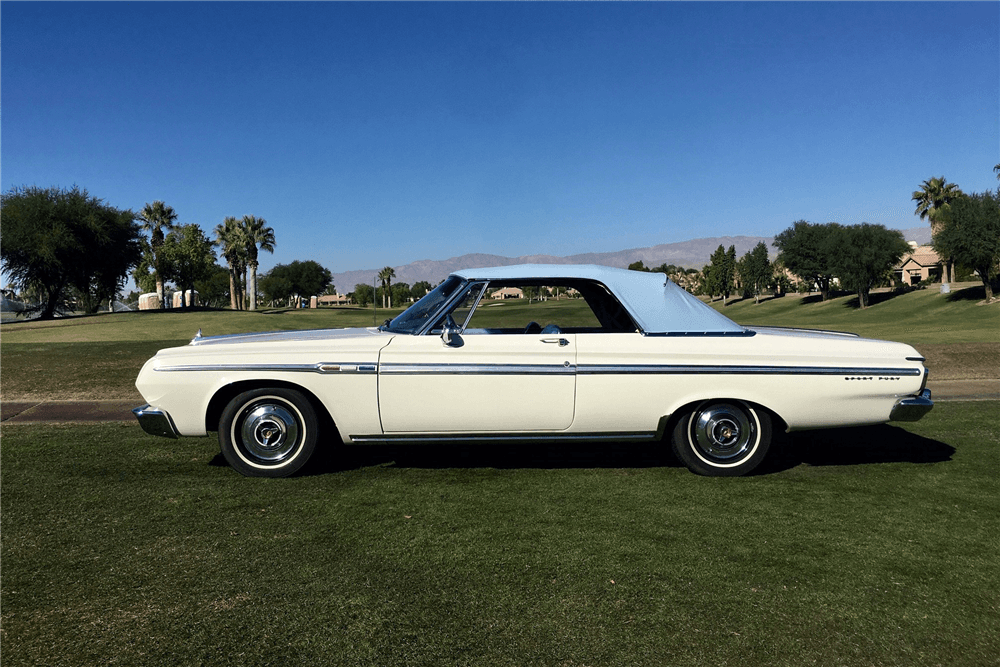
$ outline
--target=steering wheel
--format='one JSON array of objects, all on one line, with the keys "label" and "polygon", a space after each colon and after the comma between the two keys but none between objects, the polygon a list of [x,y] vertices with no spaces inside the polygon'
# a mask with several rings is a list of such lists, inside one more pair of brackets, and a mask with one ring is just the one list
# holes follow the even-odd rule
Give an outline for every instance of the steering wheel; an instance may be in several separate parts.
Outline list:
[{"label": "steering wheel", "polygon": [[526,334],[538,334],[542,333],[542,328],[537,322],[531,321],[526,325],[524,332]]}]

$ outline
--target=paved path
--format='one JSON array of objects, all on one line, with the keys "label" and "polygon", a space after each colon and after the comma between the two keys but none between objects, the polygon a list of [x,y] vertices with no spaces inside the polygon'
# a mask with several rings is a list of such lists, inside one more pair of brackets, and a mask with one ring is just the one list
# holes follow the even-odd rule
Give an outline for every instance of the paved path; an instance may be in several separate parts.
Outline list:
[{"label": "paved path", "polygon": [[42,402],[8,401],[0,401],[0,423],[48,423],[71,422],[109,422],[136,421],[130,410],[141,405],[141,401],[46,401]]},{"label": "paved path", "polygon": [[[58,423],[81,422],[131,422],[135,420],[130,410],[140,405],[141,401],[45,401],[41,402],[9,401],[0,401],[0,423]],[[1000,380],[931,380],[928,384],[935,402],[990,400],[1000,400]]]}]

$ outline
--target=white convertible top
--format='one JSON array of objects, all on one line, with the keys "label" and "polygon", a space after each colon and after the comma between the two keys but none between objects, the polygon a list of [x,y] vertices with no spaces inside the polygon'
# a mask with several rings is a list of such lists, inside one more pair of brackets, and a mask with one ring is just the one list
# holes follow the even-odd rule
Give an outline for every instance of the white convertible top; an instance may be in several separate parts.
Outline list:
[{"label": "white convertible top", "polygon": [[565,279],[579,279],[596,281],[606,286],[619,300],[643,332],[649,334],[745,333],[745,329],[673,283],[662,273],[651,273],[593,265],[548,265],[527,264],[455,271],[454,275],[470,280]]}]

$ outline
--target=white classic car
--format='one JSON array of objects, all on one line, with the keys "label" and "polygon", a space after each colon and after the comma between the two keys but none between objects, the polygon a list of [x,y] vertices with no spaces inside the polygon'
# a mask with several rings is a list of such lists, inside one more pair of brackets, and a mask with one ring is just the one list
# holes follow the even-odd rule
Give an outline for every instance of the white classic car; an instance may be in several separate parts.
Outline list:
[{"label": "white classic car", "polygon": [[223,455],[233,468],[248,476],[280,477],[300,471],[319,443],[416,443],[438,441],[491,444],[500,441],[671,441],[676,456],[694,473],[716,476],[742,475],[754,469],[766,456],[774,429],[797,430],[918,420],[932,408],[922,357],[908,344],[862,339],[850,333],[739,326],[659,274],[591,266],[525,265],[457,271],[400,315],[378,327],[196,337],[186,346],[161,350],[144,365],[135,384],[149,404],[133,410],[146,433],[163,436],[201,436],[217,430]]}]

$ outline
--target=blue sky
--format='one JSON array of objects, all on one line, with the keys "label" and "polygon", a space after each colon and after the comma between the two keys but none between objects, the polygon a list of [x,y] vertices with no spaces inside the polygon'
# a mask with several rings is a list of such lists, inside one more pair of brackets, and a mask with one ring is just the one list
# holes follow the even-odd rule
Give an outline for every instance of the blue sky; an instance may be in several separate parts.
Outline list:
[{"label": "blue sky", "polygon": [[898,229],[920,225],[909,196],[925,178],[943,175],[969,192],[997,187],[992,167],[1000,161],[1000,3],[301,3],[5,3],[0,4],[1,185],[80,186],[117,207],[137,209],[158,198],[176,208],[182,223],[197,223],[209,232],[227,215],[264,217],[277,233],[276,253],[262,258],[262,269],[297,259],[314,259],[336,273],[481,252],[510,256],[610,251],[719,235],[774,235],[797,220],[880,223]]}]

